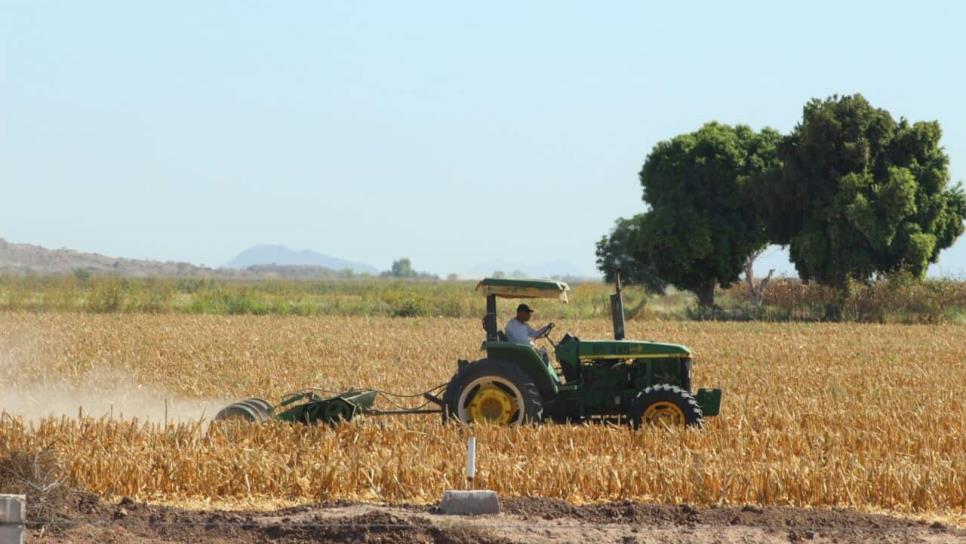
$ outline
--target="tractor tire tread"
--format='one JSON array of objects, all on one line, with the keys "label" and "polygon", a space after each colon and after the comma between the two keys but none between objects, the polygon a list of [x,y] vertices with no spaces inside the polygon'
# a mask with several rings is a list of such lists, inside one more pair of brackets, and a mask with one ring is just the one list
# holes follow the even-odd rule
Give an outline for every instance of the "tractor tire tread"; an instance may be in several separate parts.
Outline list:
[{"label": "tractor tire tread", "polygon": [[657,384],[645,388],[636,395],[629,404],[628,415],[633,427],[637,428],[641,427],[641,420],[648,397],[659,397],[654,400],[668,400],[677,404],[685,413],[685,426],[702,426],[704,417],[700,406],[692,395],[682,388],[668,384]]}]

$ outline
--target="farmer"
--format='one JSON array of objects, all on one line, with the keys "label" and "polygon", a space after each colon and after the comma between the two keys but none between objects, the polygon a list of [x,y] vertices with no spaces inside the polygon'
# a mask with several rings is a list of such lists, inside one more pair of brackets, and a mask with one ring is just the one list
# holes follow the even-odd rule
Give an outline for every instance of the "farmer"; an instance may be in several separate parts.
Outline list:
[{"label": "farmer", "polygon": [[[520,304],[517,308],[516,317],[507,322],[505,329],[505,334],[509,342],[534,346],[533,340],[544,336],[552,330],[554,326],[552,322],[539,329],[535,330],[527,324],[533,313],[535,311],[525,304]],[[538,350],[546,361],[548,357],[545,347]]]}]

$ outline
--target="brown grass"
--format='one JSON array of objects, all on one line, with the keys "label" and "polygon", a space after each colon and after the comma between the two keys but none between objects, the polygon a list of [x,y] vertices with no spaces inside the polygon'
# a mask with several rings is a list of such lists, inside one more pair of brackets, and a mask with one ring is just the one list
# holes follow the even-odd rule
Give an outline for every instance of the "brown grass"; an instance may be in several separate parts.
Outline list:
[{"label": "brown grass", "polygon": [[[646,429],[639,432],[604,425],[474,429],[480,445],[481,484],[507,495],[540,495],[579,501],[634,499],[706,504],[749,503],[807,506],[838,506],[958,515],[966,512],[966,405],[961,384],[966,383],[966,326],[631,322],[627,336],[689,344],[696,352],[695,386],[721,385],[725,390],[723,413],[700,431]],[[479,320],[258,317],[0,314],[0,380],[7,388],[86,389],[110,394],[122,386],[160,391],[181,399],[240,398],[257,394],[275,399],[288,390],[317,385],[331,390],[360,385],[406,392],[422,391],[449,379],[457,358],[476,357],[481,335]],[[50,445],[75,482],[99,494],[174,501],[235,500],[247,497],[296,500],[359,499],[398,502],[434,502],[444,488],[461,485],[466,427],[440,425],[436,417],[374,418],[334,428],[280,424],[208,428],[194,421],[163,425],[141,421],[112,421],[98,412],[93,419],[50,418],[32,423],[5,418],[0,425],[0,451],[32,451]],[[609,324],[597,319],[568,324],[581,337],[606,337]]]}]

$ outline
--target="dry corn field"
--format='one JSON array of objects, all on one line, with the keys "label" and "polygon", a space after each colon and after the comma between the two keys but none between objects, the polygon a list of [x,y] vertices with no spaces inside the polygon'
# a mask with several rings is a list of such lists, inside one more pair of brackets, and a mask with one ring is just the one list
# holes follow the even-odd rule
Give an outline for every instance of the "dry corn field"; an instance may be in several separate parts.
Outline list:
[{"label": "dry corn field", "polygon": [[[285,424],[208,426],[198,417],[211,415],[222,403],[255,395],[276,400],[286,392],[311,386],[334,390],[360,385],[404,393],[422,391],[449,380],[458,358],[475,358],[482,334],[478,320],[413,319],[37,314],[0,314],[0,408],[27,417],[2,416],[0,451],[50,448],[79,484],[103,496],[180,502],[254,500],[318,501],[343,499],[414,503],[436,502],[444,488],[461,485],[467,427],[440,424],[438,416],[371,418],[333,428]],[[685,343],[695,351],[695,387],[720,386],[725,390],[721,417],[710,418],[702,430],[631,429],[606,425],[473,428],[479,442],[480,484],[510,496],[546,496],[581,502],[623,499],[700,504],[759,504],[845,507],[961,516],[966,510],[966,326],[936,326],[658,322],[629,322],[627,337]],[[609,322],[598,320],[559,324],[582,337],[608,337]],[[71,413],[72,417],[38,417],[47,410]],[[77,403],[86,405],[79,422]]]}]

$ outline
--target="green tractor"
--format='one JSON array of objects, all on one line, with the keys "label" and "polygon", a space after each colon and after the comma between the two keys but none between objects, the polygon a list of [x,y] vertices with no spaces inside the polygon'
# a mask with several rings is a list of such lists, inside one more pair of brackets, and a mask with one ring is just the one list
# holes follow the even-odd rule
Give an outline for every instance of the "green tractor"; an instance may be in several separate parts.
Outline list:
[{"label": "green tractor", "polygon": [[487,305],[483,325],[487,335],[482,347],[487,356],[477,361],[459,361],[457,372],[447,384],[441,402],[444,420],[454,419],[467,423],[487,423],[511,425],[548,420],[559,422],[577,422],[594,419],[625,419],[634,425],[659,424],[670,426],[700,425],[705,417],[718,415],[721,398],[721,389],[700,389],[694,395],[691,388],[693,363],[690,350],[681,345],[624,339],[624,312],[619,278],[616,293],[611,296],[614,340],[582,340],[566,332],[558,343],[550,339],[550,329],[542,336],[552,345],[557,365],[531,345],[508,342],[497,324],[497,299],[551,298],[567,302],[568,287],[564,282],[486,278],[476,286],[486,297]]},{"label": "green tractor", "polygon": [[567,302],[568,285],[552,281],[486,278],[475,287],[486,296],[486,314],[483,320],[485,357],[476,361],[458,360],[458,370],[449,382],[422,394],[423,406],[385,410],[374,409],[377,396],[419,397],[415,395],[399,395],[370,389],[353,389],[333,395],[314,388],[292,393],[275,406],[257,397],[229,405],[216,414],[214,420],[237,419],[255,422],[277,420],[310,424],[344,422],[360,416],[442,413],[443,421],[513,425],[546,421],[565,422],[624,420],[635,426],[654,424],[669,426],[701,425],[704,417],[718,415],[722,389],[700,389],[693,395],[691,384],[693,362],[689,349],[681,345],[624,339],[624,316],[619,277],[616,294],[610,295],[614,340],[582,340],[568,333],[555,343],[550,337],[550,329],[542,336],[552,345],[556,366],[549,352],[542,353],[532,345],[509,342],[497,326],[497,298],[523,299],[550,298]]}]

